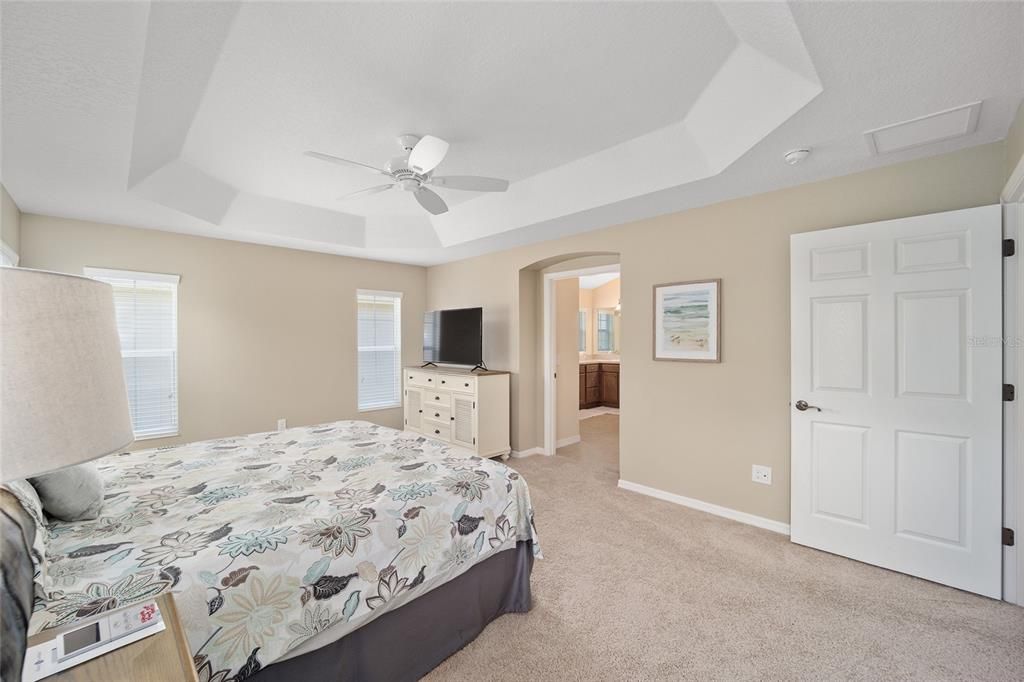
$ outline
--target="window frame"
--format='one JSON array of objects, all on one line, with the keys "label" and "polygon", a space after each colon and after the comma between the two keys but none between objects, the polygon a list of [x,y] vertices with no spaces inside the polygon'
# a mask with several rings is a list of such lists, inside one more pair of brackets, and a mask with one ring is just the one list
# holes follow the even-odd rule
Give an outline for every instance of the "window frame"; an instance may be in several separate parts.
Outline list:
[{"label": "window frame", "polygon": [[578,313],[578,353],[587,353],[587,319],[588,317],[586,309],[580,309]]},{"label": "window frame", "polygon": [[[355,350],[356,358],[356,405],[358,413],[364,413],[395,409],[403,407],[402,372],[403,367],[402,354],[402,308],[403,292],[395,291],[364,289],[356,289],[356,298]],[[384,404],[375,404],[371,406],[362,406],[360,396],[360,355],[363,350],[372,351],[393,350],[396,356],[395,371],[396,402]],[[394,301],[395,311],[395,344],[391,346],[377,346],[361,347],[359,340],[359,312],[360,298],[369,296],[390,298]]]},{"label": "window frame", "polygon": [[[179,275],[93,267],[87,266],[82,268],[84,276],[101,281],[113,279],[150,282],[172,285],[172,321],[174,346],[171,352],[174,360],[173,367],[174,425],[165,431],[143,435],[136,434],[134,422],[132,422],[134,441],[142,441],[175,437],[181,434],[180,386],[179,377],[180,354],[179,350],[178,297]],[[156,357],[168,351],[125,351],[122,347],[121,352],[122,361],[127,357]]]}]

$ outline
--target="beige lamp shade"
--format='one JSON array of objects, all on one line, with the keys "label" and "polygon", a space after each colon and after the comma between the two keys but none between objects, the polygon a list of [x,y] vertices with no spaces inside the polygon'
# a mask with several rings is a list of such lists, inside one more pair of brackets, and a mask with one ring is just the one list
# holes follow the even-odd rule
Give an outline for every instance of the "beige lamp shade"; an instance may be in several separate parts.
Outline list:
[{"label": "beige lamp shade", "polygon": [[0,380],[0,480],[6,481],[38,475],[96,458],[126,447],[134,440],[127,397],[111,286],[105,283],[83,277],[20,268],[0,267]]}]

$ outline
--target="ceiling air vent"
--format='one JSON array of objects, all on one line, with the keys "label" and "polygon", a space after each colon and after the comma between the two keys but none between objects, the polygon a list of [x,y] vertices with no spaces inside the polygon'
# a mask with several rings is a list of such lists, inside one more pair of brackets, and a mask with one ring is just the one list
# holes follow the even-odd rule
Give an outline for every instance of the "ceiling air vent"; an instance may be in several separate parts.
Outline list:
[{"label": "ceiling air vent", "polygon": [[872,155],[880,155],[921,146],[971,134],[976,130],[981,104],[980,101],[868,131],[865,134]]}]

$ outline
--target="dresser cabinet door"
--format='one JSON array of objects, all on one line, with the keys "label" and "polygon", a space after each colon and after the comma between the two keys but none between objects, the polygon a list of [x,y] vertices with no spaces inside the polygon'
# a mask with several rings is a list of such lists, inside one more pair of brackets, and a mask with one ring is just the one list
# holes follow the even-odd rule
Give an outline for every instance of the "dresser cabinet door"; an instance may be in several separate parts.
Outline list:
[{"label": "dresser cabinet door", "polygon": [[453,394],[451,398],[451,420],[450,440],[454,444],[469,448],[475,448],[476,442],[477,417],[475,397]]},{"label": "dresser cabinet door", "polygon": [[423,397],[424,391],[416,388],[406,388],[405,393],[405,425],[407,430],[421,431],[423,422]]}]

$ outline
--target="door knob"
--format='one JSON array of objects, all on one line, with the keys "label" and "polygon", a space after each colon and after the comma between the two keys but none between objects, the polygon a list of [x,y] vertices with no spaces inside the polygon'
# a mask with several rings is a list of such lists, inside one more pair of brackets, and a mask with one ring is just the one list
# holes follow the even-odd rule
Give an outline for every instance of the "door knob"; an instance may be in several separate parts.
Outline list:
[{"label": "door knob", "polygon": [[818,412],[822,411],[820,407],[814,406],[809,404],[803,400],[798,400],[794,405],[798,411],[805,411],[809,409],[817,410]]}]

